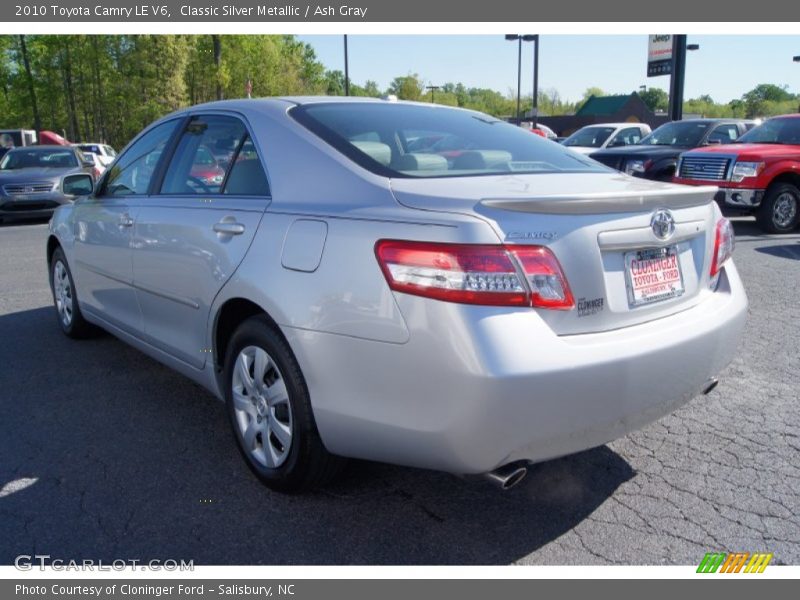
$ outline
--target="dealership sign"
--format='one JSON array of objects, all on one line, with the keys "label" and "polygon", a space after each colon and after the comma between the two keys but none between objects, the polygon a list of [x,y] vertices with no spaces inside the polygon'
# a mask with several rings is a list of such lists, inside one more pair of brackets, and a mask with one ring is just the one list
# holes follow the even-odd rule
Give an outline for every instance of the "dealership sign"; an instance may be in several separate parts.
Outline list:
[{"label": "dealership sign", "polygon": [[670,74],[672,70],[672,61],[673,39],[673,35],[649,35],[648,53],[647,76],[650,77]]}]

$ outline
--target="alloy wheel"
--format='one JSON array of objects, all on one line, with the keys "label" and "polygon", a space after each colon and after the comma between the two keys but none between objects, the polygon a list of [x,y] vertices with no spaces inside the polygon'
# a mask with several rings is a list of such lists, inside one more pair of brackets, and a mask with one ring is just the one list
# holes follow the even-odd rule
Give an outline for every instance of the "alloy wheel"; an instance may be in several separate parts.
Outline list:
[{"label": "alloy wheel", "polygon": [[236,420],[242,438],[245,451],[258,463],[269,468],[277,468],[285,462],[291,448],[293,433],[293,423],[292,410],[285,381],[276,363],[265,350],[257,346],[247,346],[241,350],[237,357],[233,370],[232,383],[232,397]]},{"label": "alloy wheel", "polygon": [[773,206],[773,222],[778,228],[785,229],[791,226],[797,215],[798,207],[798,201],[794,194],[788,192],[784,192],[778,196]]},{"label": "alloy wheel", "polygon": [[66,267],[61,260],[55,262],[53,269],[53,286],[56,305],[57,310],[62,323],[65,327],[69,327],[73,318],[73,298],[72,287]]}]

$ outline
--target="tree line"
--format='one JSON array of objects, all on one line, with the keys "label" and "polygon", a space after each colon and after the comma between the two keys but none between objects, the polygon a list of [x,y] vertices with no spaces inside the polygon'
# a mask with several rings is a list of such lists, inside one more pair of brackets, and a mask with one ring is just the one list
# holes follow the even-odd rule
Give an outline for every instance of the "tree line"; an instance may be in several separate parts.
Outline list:
[{"label": "tree line", "polygon": [[[211,100],[246,96],[249,86],[253,97],[310,94],[344,95],[345,77],[340,70],[327,70],[318,60],[312,47],[288,35],[0,35],[0,128],[26,128],[55,130],[71,140],[103,141],[120,148],[145,125],[178,108]],[[432,89],[417,73],[393,78],[387,89],[380,89],[376,82],[350,83],[350,95],[378,97],[390,93],[401,99],[425,101],[480,110],[502,118],[516,115],[517,101],[513,90],[503,93],[488,88],[468,87],[460,83],[444,83]],[[760,117],[797,111],[800,97],[789,93],[785,85],[762,84],[730,103],[717,103],[707,95],[685,101],[684,112],[713,117]],[[591,87],[577,102],[562,98],[557,89],[547,88],[539,92],[538,103],[540,115],[572,114],[592,95],[605,95],[602,89]],[[663,89],[651,88],[639,93],[652,110],[666,110],[668,99]],[[523,112],[532,109],[532,95],[520,98]]]}]

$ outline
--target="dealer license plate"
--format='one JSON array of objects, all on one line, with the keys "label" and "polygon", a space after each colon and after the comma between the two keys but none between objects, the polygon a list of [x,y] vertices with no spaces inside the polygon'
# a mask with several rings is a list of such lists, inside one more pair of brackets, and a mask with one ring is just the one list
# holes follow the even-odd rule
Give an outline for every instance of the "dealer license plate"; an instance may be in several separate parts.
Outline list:
[{"label": "dealer license plate", "polygon": [[637,306],[665,300],[681,296],[684,292],[684,287],[676,245],[663,248],[644,249],[626,253],[624,257],[628,298],[630,306]]}]

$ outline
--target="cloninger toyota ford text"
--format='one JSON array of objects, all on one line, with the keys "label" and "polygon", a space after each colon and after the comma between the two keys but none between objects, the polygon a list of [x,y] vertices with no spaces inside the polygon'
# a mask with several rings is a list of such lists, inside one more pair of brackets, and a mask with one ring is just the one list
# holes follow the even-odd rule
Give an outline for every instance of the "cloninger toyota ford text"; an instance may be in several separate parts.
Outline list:
[{"label": "cloninger toyota ford text", "polygon": [[[66,175],[61,186],[80,199],[57,210],[51,222],[47,258],[59,325],[68,336],[79,338],[100,327],[199,383],[225,401],[236,441],[250,469],[271,488],[293,492],[325,484],[350,457],[465,474],[485,474],[507,488],[523,477],[526,465],[601,445],[663,416],[715,384],[715,377],[733,358],[745,323],[747,299],[731,257],[735,236],[713,200],[717,187],[690,187],[636,179],[488,115],[460,109],[383,100],[340,98],[289,98],[216,102],[176,112],[149,126],[125,148],[93,188],[88,174]],[[221,176],[210,179],[197,176],[197,165],[213,154]]]}]

